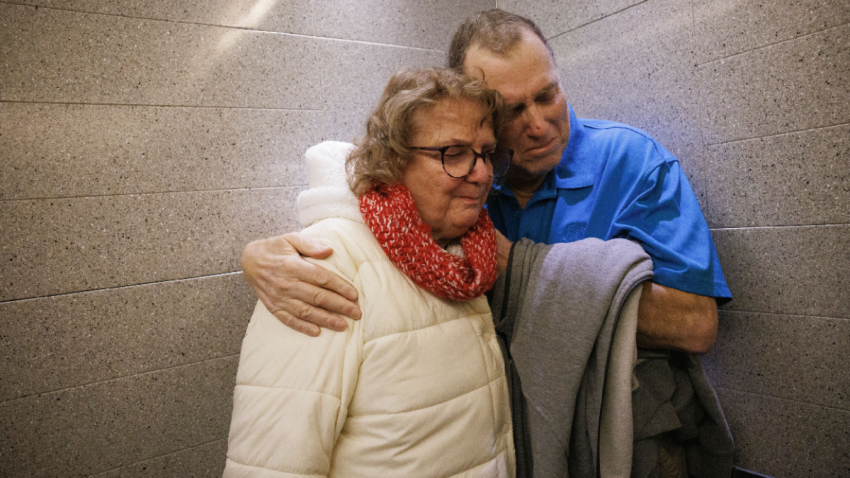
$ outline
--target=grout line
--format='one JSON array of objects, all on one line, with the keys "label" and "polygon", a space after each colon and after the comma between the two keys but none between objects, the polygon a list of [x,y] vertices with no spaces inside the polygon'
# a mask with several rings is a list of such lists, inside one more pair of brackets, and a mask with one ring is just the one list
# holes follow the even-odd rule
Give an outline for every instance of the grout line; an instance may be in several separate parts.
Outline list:
[{"label": "grout line", "polygon": [[547,41],[550,41],[562,36],[600,21],[623,12],[639,5],[642,5],[650,0],[643,0],[639,2],[628,6],[620,10],[613,12],[591,21],[580,25],[573,28],[557,34],[551,37],[547,38]]},{"label": "grout line", "polygon": [[70,199],[102,198],[124,196],[140,196],[191,193],[208,193],[242,191],[289,189],[295,189],[307,186],[303,184],[294,184],[296,185],[252,187],[223,189],[211,189],[160,191],[130,192],[124,193],[102,194],[97,194],[77,196],[39,197],[7,199],[0,199],[0,204],[12,202],[27,201],[63,200]]},{"label": "grout line", "polygon": [[814,224],[792,225],[761,226],[724,227],[710,228],[710,231],[728,231],[747,230],[770,229],[781,229],[804,228],[827,227],[833,227],[850,226],[848,223],[826,223],[822,224]]},{"label": "grout line", "polygon": [[791,38],[760,46],[744,51],[727,56],[718,58],[702,63],[695,64],[697,68],[700,68],[711,63],[721,61],[739,56],[759,50],[786,43],[798,40],[835,29],[850,25],[850,21],[842,24],[837,25],[820,30],[809,33]]},{"label": "grout line", "polygon": [[150,457],[131,463],[122,464],[116,467],[98,472],[94,474],[86,475],[87,478],[96,478],[96,477],[107,473],[150,461],[157,459],[175,455],[182,452],[206,446],[221,441],[225,441],[229,438],[226,435],[225,437],[217,438],[207,442],[202,443],[164,454]]},{"label": "grout line", "polygon": [[378,46],[409,49],[422,51],[435,52],[445,52],[442,50],[384,43],[328,37],[324,37],[313,35],[265,30],[259,30],[254,28],[231,25],[227,25],[179,20],[123,15],[119,14],[89,11],[84,11],[48,6],[12,2],[4,1],[0,1],[0,4],[14,5],[33,8],[37,10],[40,8],[51,10],[67,12],[85,15],[95,15],[125,19],[130,19],[177,24],[201,26],[245,31],[249,33],[255,33],[277,35],[318,40],[338,41]]},{"label": "grout line", "polygon": [[754,392],[727,387],[718,386],[717,389],[723,389],[745,394],[772,398],[778,400],[800,404],[820,407],[825,409],[847,413],[850,413],[850,410],[829,405],[825,405],[815,402],[809,402],[763,393]]},{"label": "grout line", "polygon": [[204,109],[244,110],[255,111],[273,111],[296,112],[319,112],[324,111],[321,109],[276,108],[249,107],[237,106],[183,105],[153,104],[115,103],[80,102],[62,101],[38,101],[16,100],[6,100],[0,99],[0,103],[19,104],[31,104],[62,105],[91,106],[135,107],[160,108]]},{"label": "grout line", "polygon": [[181,278],[139,283],[127,285],[83,290],[55,294],[0,301],[0,305],[37,300],[71,296],[77,294],[106,291],[113,291],[137,287],[171,283],[183,281],[221,277],[239,274],[242,274],[242,271],[236,271]]},{"label": "grout line", "polygon": [[85,383],[75,385],[59,389],[43,391],[1,401],[0,404],[4,404],[20,400],[72,390],[80,388],[103,384],[137,377],[141,377],[164,371],[174,370],[187,367],[210,362],[232,358],[240,356],[240,353],[204,359],[194,362],[190,362],[168,367],[127,375],[119,376],[108,379]]},{"label": "grout line", "polygon": [[[441,53],[444,54],[445,50],[429,48],[425,48],[403,45],[399,45],[361,40],[357,40],[328,37],[322,37],[313,35],[295,34],[286,34],[288,35],[317,40],[334,41],[358,44],[383,47],[407,49],[425,52]],[[256,31],[262,33],[270,33],[274,34],[275,32]]]},{"label": "grout line", "polygon": [[795,314],[750,310],[720,308],[718,312],[725,313],[756,314],[783,317],[806,319],[833,320],[850,321],[850,318],[844,317],[836,317],[813,315]]},{"label": "grout line", "polygon": [[772,138],[801,133],[845,126],[850,125],[850,123],[836,123],[838,124],[827,125],[810,128],[796,130],[773,134],[737,139],[714,143],[708,143],[704,146],[709,146],[724,145],[739,142],[750,141],[760,139]]}]

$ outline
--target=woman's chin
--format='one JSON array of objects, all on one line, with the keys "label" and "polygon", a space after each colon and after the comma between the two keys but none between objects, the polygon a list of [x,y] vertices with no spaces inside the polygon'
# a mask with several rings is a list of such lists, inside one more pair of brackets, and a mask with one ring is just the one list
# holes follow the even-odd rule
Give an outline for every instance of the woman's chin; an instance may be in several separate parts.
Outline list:
[{"label": "woman's chin", "polygon": [[464,234],[477,223],[479,215],[477,211],[474,217],[470,217],[456,224],[456,230],[460,231],[457,237],[461,236]]}]

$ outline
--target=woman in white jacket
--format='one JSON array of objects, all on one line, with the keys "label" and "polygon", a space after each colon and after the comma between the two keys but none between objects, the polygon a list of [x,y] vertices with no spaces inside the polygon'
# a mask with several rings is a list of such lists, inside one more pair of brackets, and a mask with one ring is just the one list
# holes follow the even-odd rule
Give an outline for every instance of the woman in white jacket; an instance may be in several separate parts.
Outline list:
[{"label": "woman in white jacket", "polygon": [[497,278],[496,240],[492,222],[482,208],[493,180],[506,172],[512,153],[497,146],[494,134],[501,99],[482,84],[444,69],[402,71],[393,76],[367,125],[367,132],[346,159],[352,194],[341,199],[319,188],[322,175],[308,164],[313,201],[298,201],[302,216],[317,222],[303,232],[333,247],[333,256],[317,263],[346,278],[357,289],[363,317],[360,321],[349,320],[346,332],[323,331],[318,339],[309,337],[284,326],[258,302],[244,341],[237,378],[225,476],[297,477],[304,476],[385,477],[514,477],[514,450],[505,369],[487,301],[483,296]]}]

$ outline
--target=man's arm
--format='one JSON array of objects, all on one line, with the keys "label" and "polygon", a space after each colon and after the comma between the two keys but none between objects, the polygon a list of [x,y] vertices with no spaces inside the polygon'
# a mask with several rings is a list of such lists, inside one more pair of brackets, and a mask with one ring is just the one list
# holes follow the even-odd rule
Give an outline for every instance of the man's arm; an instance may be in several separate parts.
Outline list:
[{"label": "man's arm", "polygon": [[[345,330],[346,323],[339,314],[358,320],[362,314],[356,303],[357,293],[352,286],[334,274],[303,259],[300,254],[318,259],[325,258],[333,252],[329,248],[298,233],[289,234],[252,242],[246,247],[242,257],[243,276],[269,311],[286,325],[302,333],[313,336],[319,335],[321,327],[339,331]],[[645,283],[639,305],[637,341],[639,346],[651,348],[665,348],[700,354],[708,352],[716,340],[718,322],[716,302],[713,298],[696,295],[652,283]],[[500,266],[504,267],[511,243],[498,234]]]},{"label": "man's arm", "polygon": [[361,312],[356,302],[358,293],[349,283],[328,270],[305,261],[301,255],[319,259],[327,258],[332,252],[330,248],[299,233],[290,233],[285,235],[251,242],[244,250],[241,261],[244,279],[249,283],[258,297],[269,311],[283,323],[293,329],[310,336],[319,336],[321,327],[339,331],[346,330],[346,322],[340,315],[355,319],[361,319]]},{"label": "man's arm", "polygon": [[640,347],[671,349],[696,354],[705,354],[710,350],[716,340],[718,324],[717,304],[714,298],[689,293],[650,282],[644,283],[639,305],[637,331],[637,343]]}]

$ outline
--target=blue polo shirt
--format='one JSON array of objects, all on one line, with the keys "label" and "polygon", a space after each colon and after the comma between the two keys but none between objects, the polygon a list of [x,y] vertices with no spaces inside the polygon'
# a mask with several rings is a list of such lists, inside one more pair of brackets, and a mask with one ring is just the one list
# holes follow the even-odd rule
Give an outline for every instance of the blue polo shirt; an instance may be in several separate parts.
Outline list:
[{"label": "blue polo shirt", "polygon": [[577,118],[570,106],[570,139],[559,164],[547,177],[523,210],[508,187],[497,185],[487,204],[488,211],[496,227],[512,242],[524,238],[548,244],[575,241],[588,237],[604,239],[627,238],[639,242],[653,260],[655,276],[652,281],[664,286],[700,295],[718,298],[722,304],[731,298],[708,226],[692,189],[676,158],[642,130],[618,123]]}]

